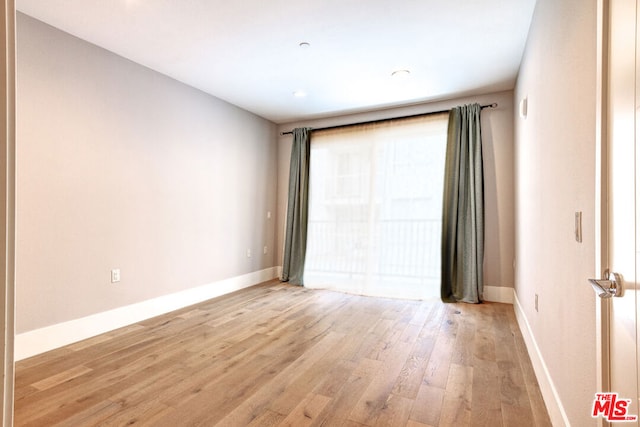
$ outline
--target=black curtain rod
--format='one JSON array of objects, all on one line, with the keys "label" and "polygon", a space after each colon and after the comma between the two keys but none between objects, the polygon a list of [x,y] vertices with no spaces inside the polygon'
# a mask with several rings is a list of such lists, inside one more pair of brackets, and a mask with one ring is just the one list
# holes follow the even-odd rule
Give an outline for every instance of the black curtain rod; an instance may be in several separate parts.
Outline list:
[{"label": "black curtain rod", "polygon": [[[375,120],[356,123],[346,124],[327,127],[312,129],[313,131],[317,131],[328,130],[346,127],[360,125],[380,123],[394,120],[405,119],[424,116],[428,115],[444,113],[451,111],[450,110],[444,110],[432,112],[423,113],[412,115],[389,118]],[[491,108],[495,108],[499,105],[496,103],[491,103],[493,104],[482,105],[480,109]],[[286,132],[281,132],[280,134],[281,136],[293,134],[293,131],[288,131]]]}]

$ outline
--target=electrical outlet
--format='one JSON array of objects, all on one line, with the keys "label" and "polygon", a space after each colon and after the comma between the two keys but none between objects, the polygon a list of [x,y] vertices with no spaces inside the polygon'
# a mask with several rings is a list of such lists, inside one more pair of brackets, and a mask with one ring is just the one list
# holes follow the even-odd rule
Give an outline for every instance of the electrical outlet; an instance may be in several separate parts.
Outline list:
[{"label": "electrical outlet", "polygon": [[535,311],[538,312],[538,294],[535,294]]},{"label": "electrical outlet", "polygon": [[268,252],[268,247],[266,246],[264,246],[263,250],[263,254],[267,254]]},{"label": "electrical outlet", "polygon": [[111,283],[115,283],[120,282],[121,278],[120,269],[112,269],[111,272]]},{"label": "electrical outlet", "polygon": [[249,249],[248,250],[247,248],[246,255],[249,259],[251,256],[251,250]]}]

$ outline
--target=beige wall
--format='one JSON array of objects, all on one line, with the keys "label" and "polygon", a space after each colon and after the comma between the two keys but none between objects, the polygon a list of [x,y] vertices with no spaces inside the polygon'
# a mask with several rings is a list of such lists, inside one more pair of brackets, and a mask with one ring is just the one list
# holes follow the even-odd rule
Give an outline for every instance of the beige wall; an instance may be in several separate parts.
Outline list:
[{"label": "beige wall", "polygon": [[[538,0],[516,89],[516,104],[525,97],[529,98],[527,120],[516,118],[516,257],[516,293],[567,416],[572,425],[581,426],[596,425],[590,415],[590,407],[596,391],[595,309],[594,294],[587,282],[595,270],[595,144],[596,50],[596,1],[572,0]],[[583,243],[577,243],[574,237],[574,215],[575,211],[583,211]],[[535,294],[539,294],[539,311],[534,310]]]},{"label": "beige wall", "polygon": [[[422,104],[367,113],[285,124],[278,127],[278,132],[288,131],[296,127],[319,127],[353,123],[443,110],[468,103],[477,102],[483,104],[499,103],[498,108],[482,110],[483,151],[485,170],[485,231],[485,268],[484,272],[485,286],[512,287],[514,280],[513,270],[514,236],[513,139],[513,93],[509,91],[440,102]],[[278,247],[282,247],[284,239],[283,232],[287,201],[287,191],[291,141],[291,135],[279,136],[278,173],[278,222],[277,229]],[[282,263],[281,251],[277,262]]]},{"label": "beige wall", "polygon": [[[267,220],[267,211],[276,212],[277,146],[274,124],[224,102],[20,14],[18,20],[17,163],[17,332],[23,332],[275,266],[275,215]],[[110,269],[121,268],[122,282],[110,284]],[[269,247],[269,253],[263,256],[263,246]]]}]

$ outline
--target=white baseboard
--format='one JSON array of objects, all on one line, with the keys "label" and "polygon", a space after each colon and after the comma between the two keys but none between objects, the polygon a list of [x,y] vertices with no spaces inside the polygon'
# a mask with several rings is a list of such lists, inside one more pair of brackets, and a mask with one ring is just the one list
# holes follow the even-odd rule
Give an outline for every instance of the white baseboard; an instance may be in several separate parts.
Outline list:
[{"label": "white baseboard", "polygon": [[15,348],[14,357],[17,361],[128,325],[198,303],[266,281],[279,277],[280,273],[280,267],[273,267],[267,269],[227,279],[168,295],[163,296],[126,306],[34,330],[19,334],[15,336]]},{"label": "white baseboard", "polygon": [[515,292],[514,293],[514,309],[519,328],[521,332],[527,348],[541,392],[543,398],[547,408],[553,426],[571,426],[561,401],[541,352],[537,344],[529,323]]},{"label": "white baseboard", "polygon": [[486,301],[502,303],[513,304],[514,300],[514,289],[511,287],[483,286],[483,299]]}]

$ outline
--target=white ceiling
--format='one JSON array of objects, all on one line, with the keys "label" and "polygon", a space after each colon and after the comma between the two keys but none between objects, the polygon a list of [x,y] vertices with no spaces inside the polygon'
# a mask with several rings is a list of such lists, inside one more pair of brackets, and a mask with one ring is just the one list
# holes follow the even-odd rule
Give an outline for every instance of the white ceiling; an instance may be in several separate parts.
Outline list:
[{"label": "white ceiling", "polygon": [[[20,11],[74,35],[278,123],[510,89],[514,86],[536,0],[162,0],[16,0]],[[407,79],[391,79],[391,72],[407,68],[411,73]],[[305,97],[292,96],[298,89],[307,92]],[[310,48],[300,48],[300,42],[309,42]]]}]

